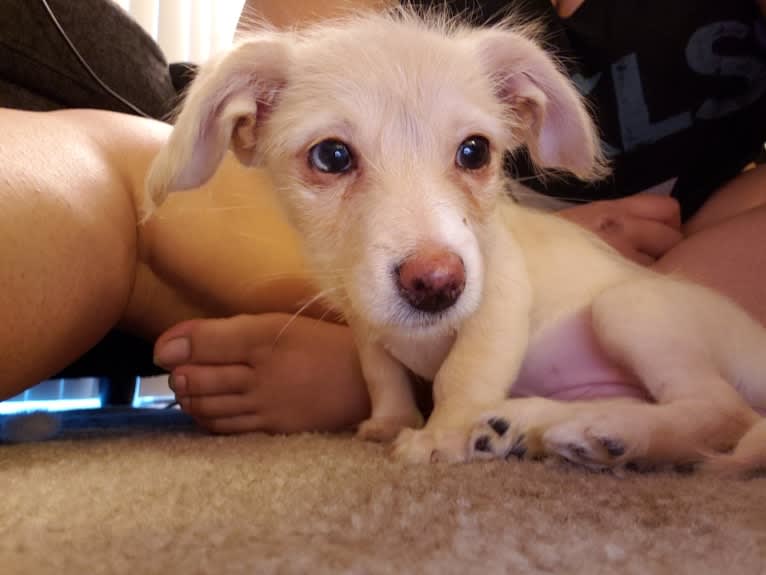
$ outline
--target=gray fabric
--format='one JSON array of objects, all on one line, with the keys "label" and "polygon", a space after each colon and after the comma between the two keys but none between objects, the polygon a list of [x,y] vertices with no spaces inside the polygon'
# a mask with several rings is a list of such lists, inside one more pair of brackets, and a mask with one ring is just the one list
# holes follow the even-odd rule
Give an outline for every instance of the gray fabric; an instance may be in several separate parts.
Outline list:
[{"label": "gray fabric", "polygon": [[[106,109],[130,113],[124,105],[104,91],[90,76],[74,55],[56,28],[39,0],[0,0],[0,106],[32,110],[47,110],[77,107]],[[48,0],[50,6],[69,37],[90,66],[108,86],[153,117],[166,119],[176,103],[176,94],[164,56],[157,45],[130,16],[111,0]]]}]

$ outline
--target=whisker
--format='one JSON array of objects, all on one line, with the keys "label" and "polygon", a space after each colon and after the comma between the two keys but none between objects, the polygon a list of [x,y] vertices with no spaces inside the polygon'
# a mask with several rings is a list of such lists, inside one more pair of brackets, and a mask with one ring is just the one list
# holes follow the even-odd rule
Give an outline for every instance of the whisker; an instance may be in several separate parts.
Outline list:
[{"label": "whisker", "polygon": [[288,321],[280,330],[277,334],[272,345],[275,347],[279,340],[286,331],[301,314],[304,311],[311,305],[328,294],[337,289],[338,288],[330,288],[320,292],[311,298],[296,311]]},{"label": "whisker", "polygon": [[519,197],[534,198],[557,200],[573,203],[583,204],[590,203],[592,200],[579,197],[569,196],[550,195],[532,190],[521,188],[511,188],[507,193],[512,197],[517,198]]}]

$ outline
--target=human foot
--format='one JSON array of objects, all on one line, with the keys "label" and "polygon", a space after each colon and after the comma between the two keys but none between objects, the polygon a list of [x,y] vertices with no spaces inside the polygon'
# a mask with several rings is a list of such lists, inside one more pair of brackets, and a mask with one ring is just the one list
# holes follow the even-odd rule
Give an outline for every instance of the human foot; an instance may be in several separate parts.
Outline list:
[{"label": "human foot", "polygon": [[347,327],[300,316],[295,318],[286,314],[243,315],[224,319],[191,320],[174,326],[159,337],[155,345],[155,363],[171,372],[171,386],[182,409],[191,415],[204,428],[217,433],[235,433],[253,431],[288,433],[306,431],[335,431],[354,426],[369,416],[369,400],[350,331]]}]

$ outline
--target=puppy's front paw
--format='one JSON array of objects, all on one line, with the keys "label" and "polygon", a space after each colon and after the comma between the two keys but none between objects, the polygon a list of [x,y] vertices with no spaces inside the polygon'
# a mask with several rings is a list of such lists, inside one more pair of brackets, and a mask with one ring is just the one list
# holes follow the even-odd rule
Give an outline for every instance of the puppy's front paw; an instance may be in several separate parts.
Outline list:
[{"label": "puppy's front paw", "polygon": [[394,440],[402,431],[408,428],[420,428],[423,424],[423,417],[417,412],[405,416],[375,417],[369,419],[360,424],[356,434],[358,438],[368,441],[387,442]]},{"label": "puppy's front paw", "polygon": [[520,423],[518,419],[512,420],[503,414],[490,413],[483,416],[473,428],[470,435],[468,448],[470,460],[506,459],[538,458],[544,455],[542,445],[537,434]]},{"label": "puppy's front paw", "polygon": [[467,460],[466,441],[465,433],[455,429],[441,430],[430,430],[426,428],[422,430],[405,429],[399,435],[393,445],[392,454],[395,459],[409,463],[435,463],[439,462],[452,463],[459,463]]}]

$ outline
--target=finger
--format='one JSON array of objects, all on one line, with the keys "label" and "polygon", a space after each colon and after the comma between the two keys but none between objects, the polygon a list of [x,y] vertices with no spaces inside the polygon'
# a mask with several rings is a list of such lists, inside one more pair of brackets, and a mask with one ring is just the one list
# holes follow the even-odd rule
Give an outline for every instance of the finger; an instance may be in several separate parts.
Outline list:
[{"label": "finger", "polygon": [[628,214],[640,218],[654,220],[665,224],[680,231],[681,223],[681,217],[680,206],[677,200],[668,196],[664,196],[646,193],[630,196],[614,201],[617,204],[621,204]]},{"label": "finger", "polygon": [[655,260],[661,257],[682,240],[682,234],[678,229],[654,220],[635,218],[626,218],[624,234],[634,250],[644,253]]},{"label": "finger", "polygon": [[647,267],[653,265],[656,261],[655,257],[650,256],[643,252],[633,249],[627,248],[623,250],[618,249],[623,256],[642,266]]},{"label": "finger", "polygon": [[265,420],[262,416],[255,414],[248,414],[229,417],[215,418],[195,418],[195,421],[202,427],[214,433],[226,434],[243,433],[259,431],[267,431],[267,425]]},{"label": "finger", "polygon": [[175,326],[160,336],[155,344],[154,351],[154,363],[169,370],[181,364],[189,363],[221,365],[247,362],[253,349],[274,339],[274,335],[278,330],[274,324],[286,324],[290,316],[278,314],[264,314],[260,315],[241,315],[229,318],[196,320],[184,322]]},{"label": "finger", "polygon": [[170,385],[177,397],[223,395],[239,394],[252,389],[258,384],[254,367],[242,364],[233,364],[220,366],[206,365],[184,365],[174,370],[170,379]]}]

